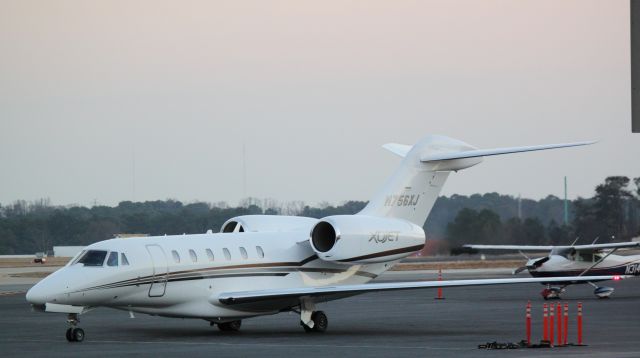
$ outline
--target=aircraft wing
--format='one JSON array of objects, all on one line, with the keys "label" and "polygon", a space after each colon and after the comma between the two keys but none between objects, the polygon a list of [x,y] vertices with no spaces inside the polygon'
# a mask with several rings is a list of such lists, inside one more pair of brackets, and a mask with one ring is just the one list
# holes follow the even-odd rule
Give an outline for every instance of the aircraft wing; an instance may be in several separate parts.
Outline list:
[{"label": "aircraft wing", "polygon": [[457,287],[510,284],[537,283],[553,283],[560,282],[565,283],[590,282],[610,280],[618,280],[625,277],[621,276],[574,276],[568,277],[524,278],[482,279],[435,281],[397,282],[330,286],[287,288],[247,291],[229,292],[218,294],[217,299],[220,303],[228,305],[247,305],[263,303],[270,301],[290,301],[293,306],[299,299],[303,297],[326,297],[337,296],[326,300],[345,297],[370,292],[447,287]]},{"label": "aircraft wing", "polygon": [[555,246],[548,246],[526,245],[465,245],[462,247],[478,250],[500,250],[523,251],[551,251]]},{"label": "aircraft wing", "polygon": [[523,251],[550,251],[553,249],[568,249],[572,248],[578,251],[598,251],[606,249],[614,249],[627,248],[640,247],[640,242],[621,242],[617,243],[591,244],[586,245],[564,246],[548,246],[526,245],[465,245],[462,247],[478,250],[500,250]]}]

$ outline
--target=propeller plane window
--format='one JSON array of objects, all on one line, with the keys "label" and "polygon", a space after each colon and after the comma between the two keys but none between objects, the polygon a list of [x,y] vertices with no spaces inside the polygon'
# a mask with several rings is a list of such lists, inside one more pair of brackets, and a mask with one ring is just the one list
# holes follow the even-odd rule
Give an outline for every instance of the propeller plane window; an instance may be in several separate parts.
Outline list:
[{"label": "propeller plane window", "polygon": [[111,253],[110,251],[107,261],[107,265],[110,266],[118,266],[118,252],[112,251]]}]

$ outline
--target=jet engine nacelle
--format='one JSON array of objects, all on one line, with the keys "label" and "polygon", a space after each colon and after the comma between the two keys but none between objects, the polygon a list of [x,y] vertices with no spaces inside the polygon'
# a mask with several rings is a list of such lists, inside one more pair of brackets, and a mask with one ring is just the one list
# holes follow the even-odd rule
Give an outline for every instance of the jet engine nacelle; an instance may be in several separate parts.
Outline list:
[{"label": "jet engine nacelle", "polygon": [[313,249],[322,260],[356,264],[361,263],[374,263],[390,261],[405,257],[422,248],[425,242],[425,234],[422,228],[408,221],[400,219],[378,217],[358,215],[339,215],[322,218],[314,227],[311,232],[310,242]]}]

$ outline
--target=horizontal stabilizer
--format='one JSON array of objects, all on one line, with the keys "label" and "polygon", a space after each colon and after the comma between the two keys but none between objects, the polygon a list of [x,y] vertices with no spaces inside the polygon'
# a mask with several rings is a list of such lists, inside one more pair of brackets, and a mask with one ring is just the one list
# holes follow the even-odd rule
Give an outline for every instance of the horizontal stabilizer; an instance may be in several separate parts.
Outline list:
[{"label": "horizontal stabilizer", "polygon": [[412,149],[412,145],[406,145],[395,143],[387,143],[382,146],[383,148],[388,150],[393,153],[401,157],[405,157],[410,150]]},{"label": "horizontal stabilizer", "polygon": [[420,158],[422,162],[431,162],[457,159],[472,158],[496,155],[535,151],[570,147],[588,145],[595,143],[595,141],[585,141],[581,142],[540,145],[531,146],[485,149],[467,150],[467,151],[427,154]]}]

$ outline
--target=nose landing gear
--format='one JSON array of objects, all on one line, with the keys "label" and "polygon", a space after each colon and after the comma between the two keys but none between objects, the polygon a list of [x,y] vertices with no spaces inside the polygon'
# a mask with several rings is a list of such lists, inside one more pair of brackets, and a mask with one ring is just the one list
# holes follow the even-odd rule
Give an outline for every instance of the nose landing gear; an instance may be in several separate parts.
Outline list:
[{"label": "nose landing gear", "polygon": [[66,332],[66,339],[70,342],[81,342],[84,340],[85,336],[84,330],[78,327],[76,327],[79,322],[78,315],[74,313],[70,313],[68,316],[67,321],[71,327],[68,328]]}]

